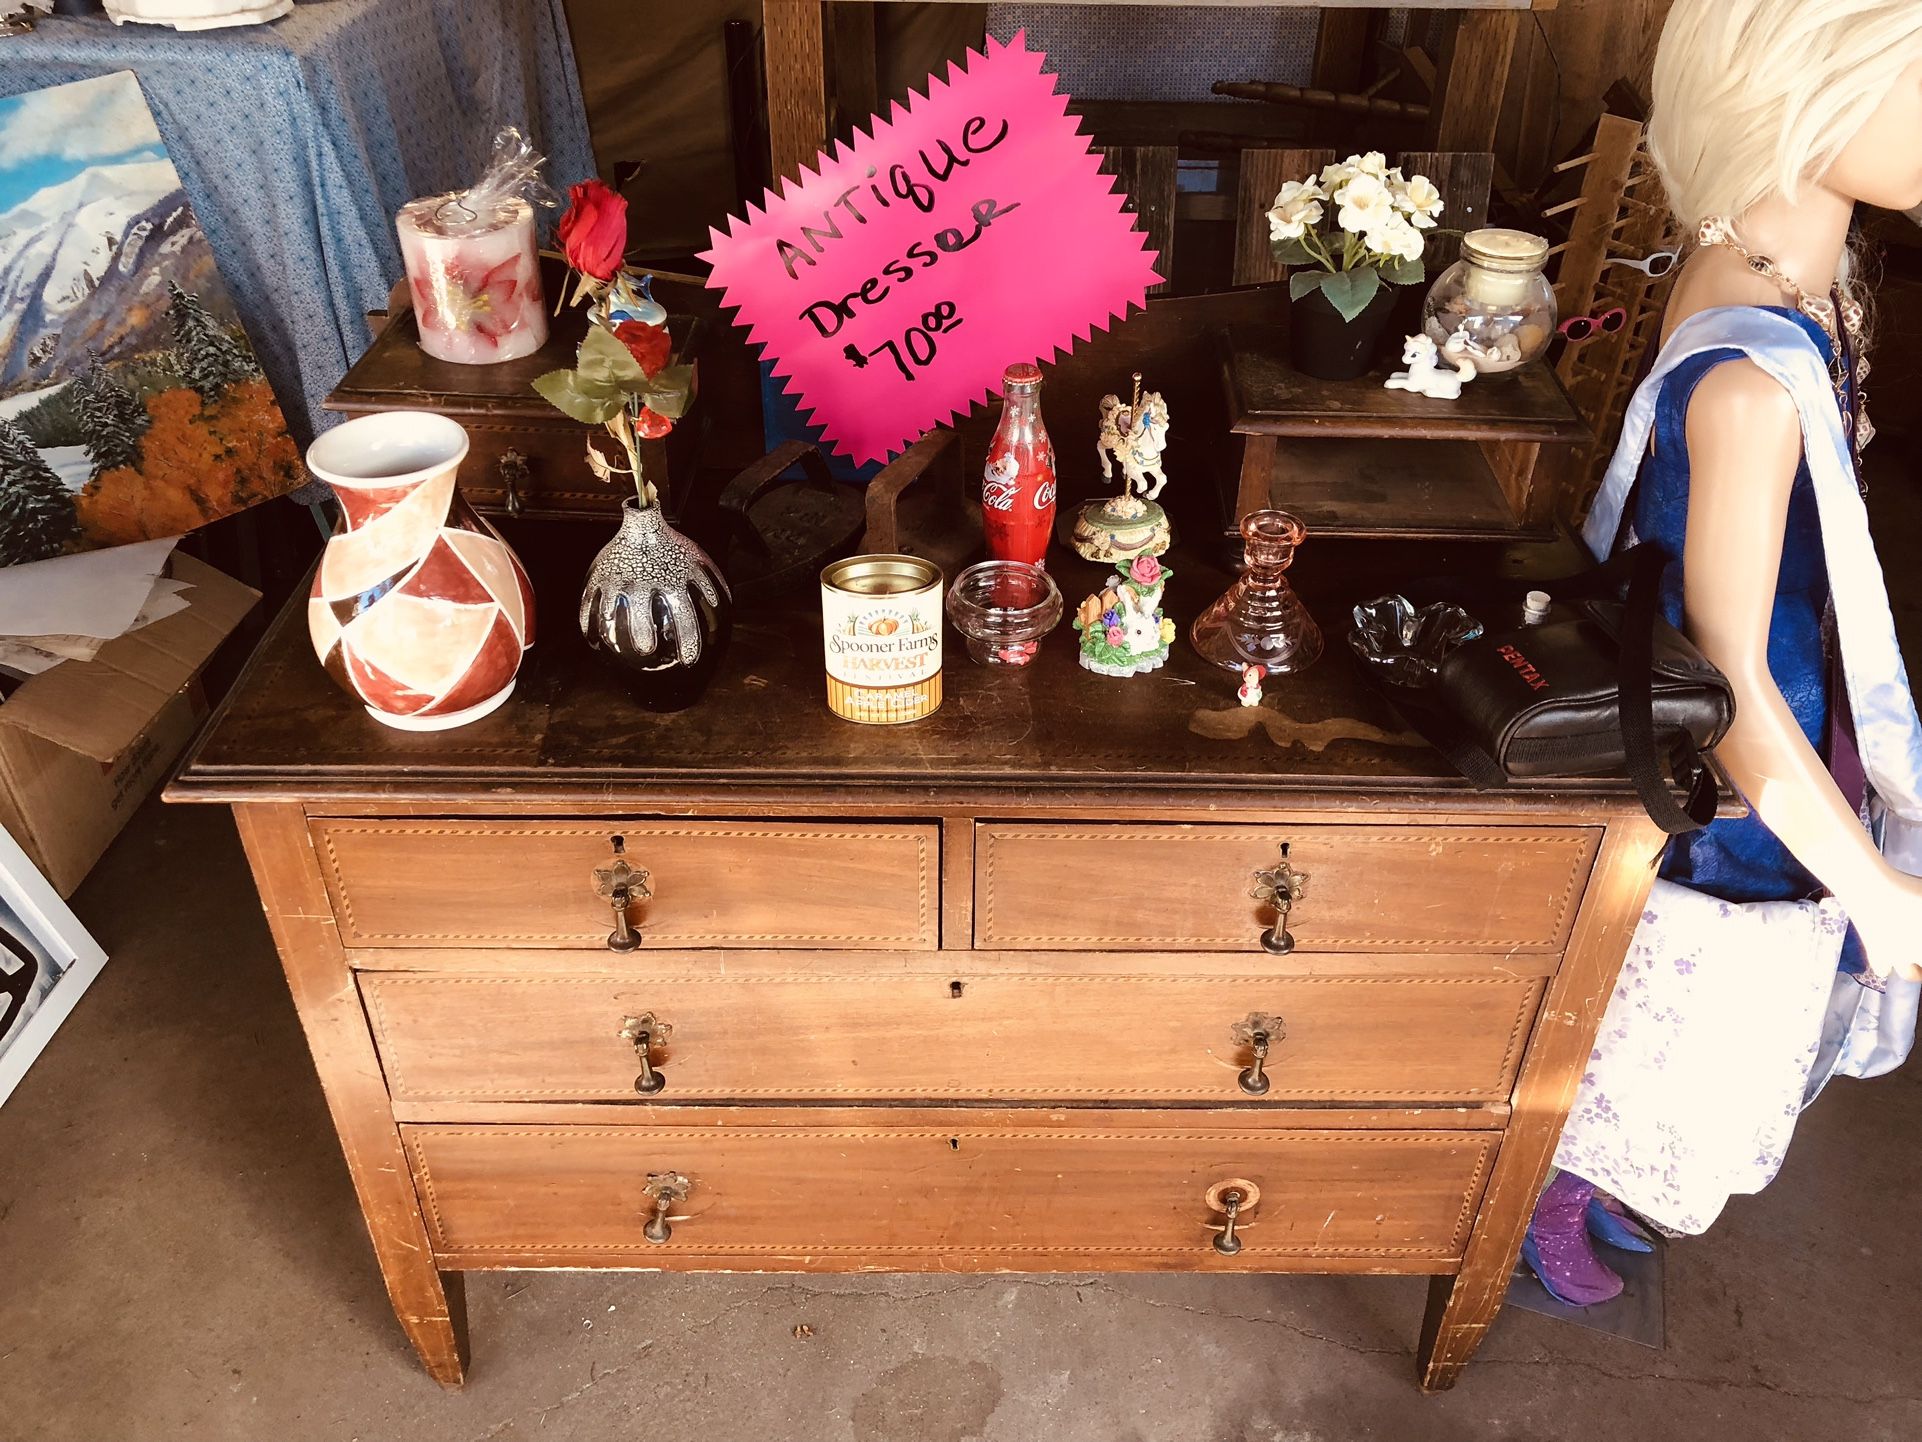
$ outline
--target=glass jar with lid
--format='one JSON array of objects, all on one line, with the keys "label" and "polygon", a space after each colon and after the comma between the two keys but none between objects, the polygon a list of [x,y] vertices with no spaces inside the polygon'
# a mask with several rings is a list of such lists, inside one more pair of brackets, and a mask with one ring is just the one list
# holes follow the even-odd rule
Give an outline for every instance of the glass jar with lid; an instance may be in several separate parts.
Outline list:
[{"label": "glass jar with lid", "polygon": [[1522,231],[1492,228],[1474,231],[1462,238],[1462,259],[1439,278],[1430,291],[1424,307],[1424,332],[1442,349],[1445,360],[1468,360],[1485,379],[1511,373],[1539,359],[1547,350],[1557,327],[1556,295],[1543,272],[1549,253],[1548,240]]}]

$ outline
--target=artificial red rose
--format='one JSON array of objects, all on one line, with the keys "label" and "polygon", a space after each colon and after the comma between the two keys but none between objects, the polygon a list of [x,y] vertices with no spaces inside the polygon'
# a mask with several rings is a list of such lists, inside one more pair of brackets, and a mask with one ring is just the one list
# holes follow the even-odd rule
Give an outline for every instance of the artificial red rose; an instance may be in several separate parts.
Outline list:
[{"label": "artificial red rose", "polygon": [[591,180],[571,186],[568,207],[558,223],[557,234],[567,263],[577,271],[601,281],[610,280],[620,267],[627,240],[627,201],[599,180]]},{"label": "artificial red rose", "polygon": [[629,319],[621,321],[614,329],[615,337],[622,341],[645,375],[651,378],[666,366],[671,358],[672,344],[667,327]]},{"label": "artificial red rose", "polygon": [[643,439],[658,439],[667,435],[673,429],[673,422],[644,405],[634,423],[634,429],[637,436]]}]

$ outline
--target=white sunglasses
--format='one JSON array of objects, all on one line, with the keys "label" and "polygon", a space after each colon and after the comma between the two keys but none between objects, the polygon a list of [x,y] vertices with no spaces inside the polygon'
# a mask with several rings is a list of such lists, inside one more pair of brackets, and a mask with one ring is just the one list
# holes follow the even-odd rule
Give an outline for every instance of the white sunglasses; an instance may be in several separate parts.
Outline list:
[{"label": "white sunglasses", "polygon": [[1674,269],[1679,259],[1678,253],[1670,251],[1658,251],[1641,261],[1625,258],[1611,258],[1604,262],[1604,267],[1618,265],[1638,271],[1653,279],[1663,278]]}]

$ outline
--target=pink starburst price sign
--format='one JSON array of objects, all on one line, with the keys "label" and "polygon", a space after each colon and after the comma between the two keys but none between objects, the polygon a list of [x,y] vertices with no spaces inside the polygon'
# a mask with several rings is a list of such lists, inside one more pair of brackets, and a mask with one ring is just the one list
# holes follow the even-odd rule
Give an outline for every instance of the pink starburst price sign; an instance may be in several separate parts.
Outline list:
[{"label": "pink starburst price sign", "polygon": [[1143,304],[1158,258],[1138,231],[1043,62],[1020,35],[970,55],[848,145],[833,147],[712,237],[710,281],[834,448],[862,462],[889,456],[991,393],[1008,364],[1043,360]]}]

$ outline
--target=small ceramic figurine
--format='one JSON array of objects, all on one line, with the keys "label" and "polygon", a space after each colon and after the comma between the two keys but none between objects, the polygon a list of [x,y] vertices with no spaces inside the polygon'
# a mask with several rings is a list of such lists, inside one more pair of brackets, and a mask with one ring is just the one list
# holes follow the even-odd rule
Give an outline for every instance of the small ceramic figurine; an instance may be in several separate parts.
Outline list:
[{"label": "small ceramic figurine", "polygon": [[1425,333],[1407,337],[1402,359],[1408,370],[1395,373],[1384,383],[1386,389],[1407,391],[1440,400],[1459,400],[1465,383],[1473,381],[1479,372],[1468,360],[1451,357],[1452,372],[1440,369],[1441,352],[1435,341]]},{"label": "small ceramic figurine", "polygon": [[1106,589],[1084,600],[1073,623],[1081,636],[1079,662],[1083,668],[1100,675],[1126,677],[1154,671],[1166,663],[1175,633],[1174,623],[1163,615],[1160,604],[1171,573],[1153,556],[1143,556],[1117,563],[1117,574]]},{"label": "small ceramic figurine", "polygon": [[1238,694],[1242,706],[1251,708],[1261,706],[1263,699],[1262,682],[1266,675],[1266,667],[1256,664],[1251,664],[1244,667],[1242,684]]},{"label": "small ceramic figurine", "polygon": [[1100,431],[1097,447],[1104,479],[1113,479],[1113,460],[1121,464],[1124,486],[1120,495],[1087,503],[1079,510],[1071,541],[1079,555],[1092,561],[1119,562],[1137,556],[1161,556],[1171,547],[1172,540],[1168,517],[1156,500],[1168,481],[1160,461],[1166,448],[1169,420],[1166,403],[1158,393],[1141,391],[1141,373],[1134,373],[1132,400],[1125,404],[1114,394],[1104,396],[1100,404]]}]

